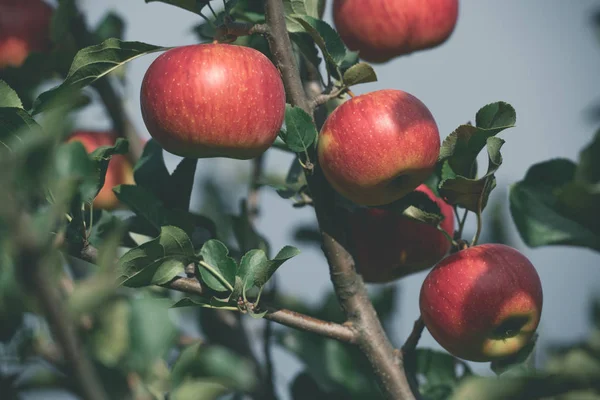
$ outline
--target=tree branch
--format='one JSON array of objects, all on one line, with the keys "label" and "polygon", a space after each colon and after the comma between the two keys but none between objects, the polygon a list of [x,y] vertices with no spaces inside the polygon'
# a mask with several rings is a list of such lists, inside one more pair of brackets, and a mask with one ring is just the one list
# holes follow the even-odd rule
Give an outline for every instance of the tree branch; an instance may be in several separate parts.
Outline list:
[{"label": "tree branch", "polygon": [[421,316],[415,321],[415,322],[411,333],[402,347],[402,353],[407,354],[413,352],[416,348],[425,327],[424,322]]},{"label": "tree branch", "polygon": [[[363,280],[355,271],[353,258],[344,246],[345,236],[342,224],[335,220],[335,194],[324,178],[318,167],[314,174],[307,177],[323,239],[323,249],[329,263],[331,279],[339,301],[347,317],[357,334],[357,343],[370,362],[381,387],[387,398],[394,399],[415,399],[403,369],[401,354],[396,358],[394,350],[386,335],[369,298]],[[295,61],[285,23],[283,4],[281,0],[265,0],[266,22],[271,31],[269,43],[276,65],[280,69],[289,102],[293,105],[300,107],[312,116],[313,111],[304,91]]]}]

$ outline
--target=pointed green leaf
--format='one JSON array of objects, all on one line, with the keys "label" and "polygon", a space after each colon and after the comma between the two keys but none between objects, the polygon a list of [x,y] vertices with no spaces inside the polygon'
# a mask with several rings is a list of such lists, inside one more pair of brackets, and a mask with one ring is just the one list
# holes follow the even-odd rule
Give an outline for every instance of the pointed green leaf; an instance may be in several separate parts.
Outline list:
[{"label": "pointed green leaf", "polygon": [[11,108],[23,108],[23,105],[18,95],[7,83],[0,79],[0,108],[8,107]]},{"label": "pointed green leaf", "polygon": [[268,258],[263,250],[254,249],[249,251],[242,257],[236,276],[240,278],[243,284],[242,288],[242,292],[249,290],[254,286],[257,271],[266,269],[269,262]]},{"label": "pointed green leaf", "polygon": [[33,108],[33,114],[37,114],[51,107],[51,104],[58,98],[73,91],[79,90],[83,88],[109,73],[127,62],[146,54],[166,50],[166,48],[161,47],[138,42],[127,42],[112,38],[105,41],[101,44],[88,47],[81,50],[76,54],[68,74],[64,82],[60,85],[50,90],[43,93],[35,100]]},{"label": "pointed green leaf", "polygon": [[[522,239],[529,247],[537,247],[547,245],[565,245],[586,247],[600,251],[600,226],[598,222],[598,204],[600,200],[598,192],[591,192],[589,187],[576,185],[584,190],[576,192],[572,191],[577,167],[572,161],[565,159],[555,159],[536,164],[529,169],[524,179],[511,186],[509,195],[511,215]],[[570,202],[567,197],[574,194],[578,197]],[[574,204],[576,209],[570,209]]]},{"label": "pointed green leaf", "polygon": [[269,260],[265,265],[259,268],[255,269],[254,276],[254,285],[260,288],[265,285],[280,266],[287,261],[292,258],[300,254],[300,250],[292,246],[289,245],[282,248],[273,259]]},{"label": "pointed green leaf", "polygon": [[120,281],[124,286],[133,287],[140,287],[154,284],[158,285],[167,283],[175,277],[184,272],[186,266],[197,260],[191,241],[185,232],[177,227],[166,226],[161,229],[160,236],[133,249],[124,254],[119,261],[118,270],[121,276]]},{"label": "pointed green leaf", "polygon": [[112,156],[126,154],[129,150],[129,145],[127,140],[119,137],[113,146],[100,146],[89,155],[95,166],[97,179],[96,186],[96,192],[91,198],[85,197],[81,198],[85,201],[90,202],[104,185],[106,172],[108,168]]},{"label": "pointed green leaf", "polygon": [[413,191],[402,198],[392,203],[379,207],[393,212],[396,214],[430,225],[437,226],[443,220],[443,216],[437,203],[429,198],[428,195],[420,191]]},{"label": "pointed green leaf", "polygon": [[229,284],[232,288],[235,280],[237,264],[233,258],[228,255],[229,251],[223,243],[215,239],[211,239],[204,244],[199,254],[205,264],[199,264],[198,269],[203,281],[207,285],[213,290],[221,292],[230,290]]},{"label": "pointed green leaf", "polygon": [[346,55],[346,48],[337,32],[328,24],[322,20],[305,15],[292,14],[290,18],[301,25],[304,31],[306,31],[313,39],[324,55],[326,59],[335,65],[339,65],[343,62]]},{"label": "pointed green leaf", "polygon": [[83,145],[78,142],[63,143],[58,147],[55,160],[56,164],[55,171],[57,179],[63,182],[71,181],[78,190],[83,201],[91,202],[98,192],[98,180],[97,171],[94,163],[90,158]]},{"label": "pointed green leaf", "polygon": [[112,11],[109,11],[98,24],[96,27],[94,34],[99,41],[102,42],[108,39],[113,38],[122,39],[124,31],[125,26],[125,22],[119,15]]},{"label": "pointed green leaf", "polygon": [[502,102],[498,102],[487,105],[478,111],[477,116],[477,126],[467,125],[462,125],[447,137],[442,144],[439,157],[439,161],[448,161],[450,166],[456,175],[471,179],[475,177],[473,167],[473,165],[480,151],[486,146],[488,138],[493,137],[505,129],[513,127],[516,121],[516,114],[514,109],[509,104]]},{"label": "pointed green leaf", "polygon": [[41,127],[37,123],[24,109],[12,107],[14,108],[0,108],[0,149],[13,152],[22,144],[24,135],[30,135],[40,136],[44,134]]},{"label": "pointed green leaf", "polygon": [[368,64],[363,62],[359,62],[346,70],[343,75],[343,79],[344,85],[349,86],[357,85],[357,84],[373,82],[377,81],[377,76],[373,68]]},{"label": "pointed green leaf", "polygon": [[305,111],[298,107],[294,107],[286,103],[286,111],[285,118],[286,130],[281,132],[280,135],[282,139],[293,152],[300,153],[306,152],[315,141],[317,137],[317,131],[312,119]]},{"label": "pointed green leaf", "polygon": [[439,190],[440,194],[449,204],[458,205],[476,213],[481,205],[481,211],[486,207],[490,193],[496,187],[496,181],[494,173],[498,170],[502,162],[502,158],[500,149],[504,143],[504,140],[494,137],[487,138],[488,164],[488,168],[487,172],[483,177],[476,179],[471,179],[458,175],[452,168],[448,160],[444,161],[442,169],[442,179],[439,185]]}]

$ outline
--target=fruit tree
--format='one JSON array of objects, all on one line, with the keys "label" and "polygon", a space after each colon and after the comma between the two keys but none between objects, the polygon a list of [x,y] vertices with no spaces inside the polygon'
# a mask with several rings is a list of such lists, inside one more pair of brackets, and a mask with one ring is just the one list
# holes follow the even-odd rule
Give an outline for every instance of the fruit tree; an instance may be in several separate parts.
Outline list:
[{"label": "fruit tree", "polygon": [[[483,103],[452,132],[441,132],[438,117],[421,94],[382,81],[384,89],[357,91],[378,80],[376,69],[385,62],[400,65],[412,54],[437,51],[454,37],[466,0],[229,0],[144,0],[196,16],[196,42],[167,47],[124,38],[125,20],[113,11],[92,25],[78,0],[0,0],[0,342],[10,368],[0,371],[0,398],[19,398],[29,390],[60,389],[87,400],[122,399],[429,399],[551,399],[600,398],[599,325],[585,342],[567,346],[536,360],[545,300],[569,294],[544,290],[540,269],[517,246],[490,232],[493,224],[512,224],[528,247],[565,245],[600,252],[600,133],[582,150],[578,161],[556,158],[531,165],[500,203],[509,203],[511,218],[494,217],[491,194],[500,184],[496,174],[510,153],[502,136],[516,126],[517,109],[504,100]],[[277,285],[278,269],[314,243],[321,250],[322,269],[328,269],[330,295],[318,306],[288,294]],[[260,217],[273,212],[260,201],[266,192],[276,193],[291,213],[308,210],[315,223],[295,230],[296,244],[279,246],[260,229]],[[399,281],[423,273],[417,304],[419,315],[409,336],[398,338],[389,327]],[[139,83],[140,107],[134,110],[144,126],[134,124],[126,100],[129,61],[155,56]],[[203,167],[222,166],[224,161],[235,165],[245,193],[240,200],[215,179],[199,180]],[[291,379],[280,378],[274,348],[295,356],[302,369]],[[108,117],[102,130],[80,116],[90,105],[100,106]],[[270,170],[265,159],[277,151],[292,163],[285,171]],[[440,347],[427,349],[420,340],[425,331]],[[473,363],[488,363],[490,374],[475,372]],[[152,20],[157,30],[170,28]]]}]

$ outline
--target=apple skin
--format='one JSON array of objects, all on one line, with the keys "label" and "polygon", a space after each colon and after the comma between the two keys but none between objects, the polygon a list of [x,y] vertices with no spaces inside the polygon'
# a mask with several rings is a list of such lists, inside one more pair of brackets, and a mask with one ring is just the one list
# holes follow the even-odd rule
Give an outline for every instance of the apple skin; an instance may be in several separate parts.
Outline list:
[{"label": "apple skin", "polygon": [[[384,209],[372,208],[361,208],[349,214],[349,240],[353,252],[357,270],[362,276],[365,282],[372,283],[387,283],[431,267],[443,258],[450,251],[451,244],[447,238],[433,226],[411,220]],[[415,190],[427,194],[429,198],[437,203],[444,218],[440,226],[452,237],[454,233],[454,215],[452,207],[434,194],[426,185],[422,184]]]},{"label": "apple skin", "polygon": [[144,77],[141,90],[141,108],[143,118],[150,134],[166,151],[176,155],[193,158],[224,157],[239,159],[256,158],[272,145],[283,123],[285,112],[285,91],[279,72],[267,57],[252,48],[226,44],[201,44],[179,47],[165,52],[152,63]]},{"label": "apple skin", "polygon": [[[94,208],[107,210],[111,210],[117,208],[119,204],[118,200],[112,189],[116,186],[123,184],[134,184],[133,167],[127,158],[123,155],[116,155],[111,157],[105,177],[105,181],[103,186],[97,195],[93,202]],[[81,142],[88,153],[92,152],[101,146],[113,146],[117,139],[116,133],[112,132],[86,131],[76,131],[68,138],[67,142],[71,142],[76,141]]]},{"label": "apple skin", "polygon": [[481,362],[491,361],[514,355],[528,343],[538,326],[542,312],[543,296],[540,278],[531,262],[522,254],[515,249],[501,244],[484,244],[468,248],[446,257],[427,276],[422,286],[420,294],[420,310],[424,323],[435,340],[450,353],[457,357],[467,360]]},{"label": "apple skin", "polygon": [[398,90],[380,90],[351,98],[335,109],[325,122],[321,130],[318,145],[318,160],[323,173],[333,188],[348,199],[359,205],[374,206],[388,204],[403,197],[422,183],[432,173],[438,158],[440,147],[440,137],[436,123],[431,113],[423,103],[411,94]]},{"label": "apple skin", "polygon": [[49,50],[51,46],[50,31],[50,25],[53,9],[50,5],[40,0],[0,0],[0,69],[10,66],[15,67],[21,66],[31,52],[44,52]]},{"label": "apple skin", "polygon": [[335,0],[333,4],[333,17],[336,28],[345,44],[352,50],[359,52],[360,59],[374,63],[380,63],[388,61],[392,58],[437,46],[448,39],[454,30],[458,16],[458,0]]}]

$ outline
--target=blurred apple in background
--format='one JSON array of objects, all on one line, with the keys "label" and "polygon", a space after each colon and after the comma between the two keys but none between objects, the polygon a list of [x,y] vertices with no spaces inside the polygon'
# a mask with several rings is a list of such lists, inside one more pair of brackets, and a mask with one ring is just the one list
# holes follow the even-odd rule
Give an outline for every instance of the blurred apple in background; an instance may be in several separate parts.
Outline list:
[{"label": "blurred apple in background", "polygon": [[434,47],[446,41],[454,30],[458,15],[458,0],[335,0],[333,4],[333,18],[337,29],[342,39],[351,50],[358,51],[360,56],[363,60],[375,63],[385,62],[395,57]]},{"label": "blurred apple in background", "polygon": [[[106,173],[104,185],[94,200],[93,204],[95,208],[110,210],[115,208],[120,204],[112,188],[121,184],[134,184],[133,167],[125,155],[115,155],[110,159],[108,168]],[[101,146],[113,146],[117,139],[117,135],[113,132],[85,131],[76,131],[69,137],[68,142],[74,141],[78,141],[82,143],[89,154]]]},{"label": "blurred apple in background", "polygon": [[42,0],[0,0],[0,69],[8,66],[17,67],[22,65],[31,52],[44,52],[49,50],[51,45],[50,32],[50,26],[53,8]]},{"label": "blurred apple in background", "polygon": [[[407,275],[432,267],[450,251],[451,244],[447,237],[433,226],[418,222],[396,214],[389,210],[374,208],[361,208],[349,214],[349,241],[353,250],[357,270],[366,282],[373,283],[384,283],[393,281]],[[454,217],[453,208],[435,195],[426,185],[422,184],[416,190],[424,193],[439,206],[444,219],[440,225],[452,238],[454,232]]]}]

